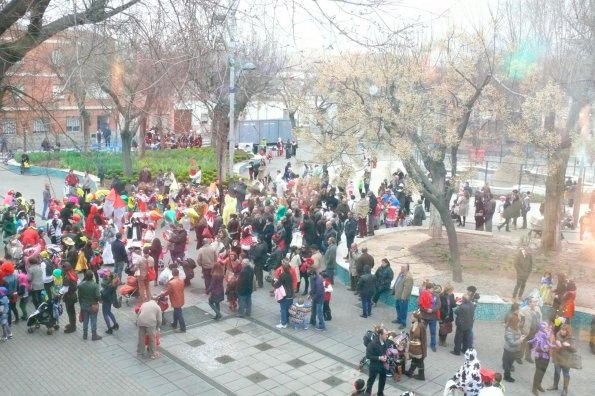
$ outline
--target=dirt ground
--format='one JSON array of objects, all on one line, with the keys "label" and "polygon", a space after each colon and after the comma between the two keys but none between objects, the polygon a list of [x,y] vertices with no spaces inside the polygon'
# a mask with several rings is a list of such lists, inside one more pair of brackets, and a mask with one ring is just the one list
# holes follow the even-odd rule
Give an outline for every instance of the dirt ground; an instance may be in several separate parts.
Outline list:
[{"label": "dirt ground", "polygon": [[[516,282],[516,275],[513,264],[513,260],[519,241],[503,234],[480,234],[460,232],[458,234],[463,270],[463,284],[452,283],[452,273],[448,260],[449,256],[446,235],[440,239],[431,239],[425,230],[411,230],[377,236],[360,244],[369,248],[369,252],[375,257],[378,263],[383,256],[389,259],[394,271],[398,272],[401,264],[409,263],[416,285],[420,285],[423,279],[429,279],[442,285],[453,284],[456,292],[461,292],[469,285],[476,285],[480,294],[491,295],[495,294],[505,299],[510,299]],[[538,288],[544,270],[551,270],[556,282],[556,273],[563,272],[576,282],[578,290],[576,302],[578,306],[595,309],[595,290],[593,286],[595,278],[595,244],[564,243],[561,252],[545,254],[538,249],[534,250],[534,268],[525,290],[525,295],[534,288]]]}]

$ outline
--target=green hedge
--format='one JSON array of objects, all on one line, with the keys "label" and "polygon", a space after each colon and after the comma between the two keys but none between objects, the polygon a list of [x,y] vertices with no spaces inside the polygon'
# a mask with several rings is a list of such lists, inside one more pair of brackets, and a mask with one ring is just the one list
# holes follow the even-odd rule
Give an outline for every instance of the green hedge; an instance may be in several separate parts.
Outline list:
[{"label": "green hedge", "polygon": [[[49,152],[39,152],[29,153],[30,160],[33,165],[42,166],[52,165],[61,168],[83,171],[87,170],[93,174],[97,174],[98,169],[101,164],[105,172],[106,179],[112,179],[116,176],[121,177],[125,182],[138,181],[138,175],[144,166],[148,166],[153,176],[160,170],[172,169],[178,181],[188,181],[192,160],[196,161],[194,166],[201,166],[203,173],[202,179],[203,183],[210,183],[217,178],[216,154],[214,148],[206,147],[204,148],[173,149],[154,151],[147,151],[143,160],[139,159],[137,153],[132,153],[133,174],[132,178],[124,178],[122,172],[122,162],[121,153],[107,152],[93,152],[84,155],[80,152],[71,151]],[[235,151],[234,162],[240,162],[252,158],[252,154],[241,151]]]}]

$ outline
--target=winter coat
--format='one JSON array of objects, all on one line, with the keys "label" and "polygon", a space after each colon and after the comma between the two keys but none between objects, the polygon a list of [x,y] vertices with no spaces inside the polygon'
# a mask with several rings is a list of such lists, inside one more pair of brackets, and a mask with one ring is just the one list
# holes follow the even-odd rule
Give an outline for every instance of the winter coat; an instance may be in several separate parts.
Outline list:
[{"label": "winter coat", "polygon": [[515,258],[514,264],[517,274],[517,279],[522,280],[527,280],[530,275],[532,270],[533,262],[531,253],[527,252],[526,251],[524,256],[521,249],[520,248]]},{"label": "winter coat", "polygon": [[569,367],[573,355],[577,353],[575,341],[573,337],[569,335],[563,336],[559,330],[556,336],[556,341],[560,341],[560,344],[566,343],[570,344],[567,346],[562,345],[560,346],[556,346],[552,351],[552,357],[555,365],[559,365],[563,367]]},{"label": "winter coat", "polygon": [[507,326],[505,330],[504,339],[505,343],[504,344],[504,350],[511,352],[516,352],[520,351],[520,347],[522,342],[521,338],[521,334],[520,330],[515,330],[511,327]]},{"label": "winter coat", "polygon": [[103,304],[114,304],[117,298],[117,294],[116,292],[117,288],[117,284],[114,279],[111,280],[107,278],[104,278],[101,283],[101,291],[100,293]]},{"label": "winter coat", "polygon": [[39,291],[44,289],[44,284],[43,279],[44,275],[41,267],[38,263],[30,266],[27,275],[27,277],[31,286],[31,291]]},{"label": "winter coat", "polygon": [[253,291],[254,279],[254,270],[251,265],[247,265],[243,267],[238,276],[237,283],[237,292],[239,296],[247,296],[251,295]]},{"label": "winter coat", "polygon": [[323,277],[318,274],[315,275],[310,278],[310,285],[311,287],[310,294],[313,304],[324,304],[324,294],[325,296],[324,290]]},{"label": "winter coat", "polygon": [[455,311],[456,318],[455,323],[458,329],[465,331],[471,330],[473,327],[474,319],[474,315],[475,305],[470,301],[464,298],[463,301],[459,307]]},{"label": "winter coat", "polygon": [[366,273],[360,277],[359,281],[357,285],[357,290],[362,298],[370,297],[375,294],[376,288],[376,278],[370,273]]},{"label": "winter coat", "polygon": [[409,300],[412,291],[413,285],[413,278],[409,272],[400,273],[399,274],[393,288],[395,299],[400,300]]},{"label": "winter coat", "polygon": [[391,283],[394,277],[393,269],[389,266],[381,265],[375,273],[376,283],[376,289],[379,291],[387,290],[390,289]]},{"label": "winter coat", "polygon": [[206,290],[209,295],[210,293],[209,302],[220,302],[224,300],[223,275],[212,275],[211,282],[208,289]]}]

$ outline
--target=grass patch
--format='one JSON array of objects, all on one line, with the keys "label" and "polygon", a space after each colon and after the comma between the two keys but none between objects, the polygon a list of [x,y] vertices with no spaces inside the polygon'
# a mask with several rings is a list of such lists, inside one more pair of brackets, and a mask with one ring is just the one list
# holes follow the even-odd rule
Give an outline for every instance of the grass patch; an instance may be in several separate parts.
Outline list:
[{"label": "grass patch", "polygon": [[[207,184],[215,180],[217,176],[217,165],[215,149],[210,147],[202,148],[174,149],[151,151],[146,151],[144,159],[139,159],[137,152],[132,152],[133,176],[130,181],[137,181],[140,170],[147,166],[154,177],[160,169],[164,171],[171,168],[178,181],[187,180],[190,174],[191,162],[195,160],[195,166],[201,166],[203,171],[202,180]],[[122,158],[120,152],[91,152],[87,154],[74,151],[62,151],[58,152],[37,152],[29,154],[32,164],[40,166],[50,166],[81,171],[87,170],[95,175],[102,165],[107,179],[112,179],[116,176],[123,177],[122,170]],[[240,162],[252,158],[252,154],[236,151],[234,157],[235,162]]]}]

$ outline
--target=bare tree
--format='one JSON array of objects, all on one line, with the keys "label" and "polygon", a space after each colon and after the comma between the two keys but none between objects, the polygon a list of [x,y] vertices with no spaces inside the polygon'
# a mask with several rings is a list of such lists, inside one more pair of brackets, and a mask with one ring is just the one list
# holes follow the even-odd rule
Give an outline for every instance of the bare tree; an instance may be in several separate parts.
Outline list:
[{"label": "bare tree", "polygon": [[[71,10],[66,2],[50,0],[12,0],[2,3],[0,10],[0,35],[3,39],[0,45],[0,106],[2,106],[4,95],[15,87],[4,84],[9,70],[32,50],[56,34],[74,26],[100,23],[128,9],[140,0],[134,0],[119,2],[115,7],[110,0],[94,0],[84,3],[81,10]],[[21,25],[27,25],[26,30],[20,29]]]}]

